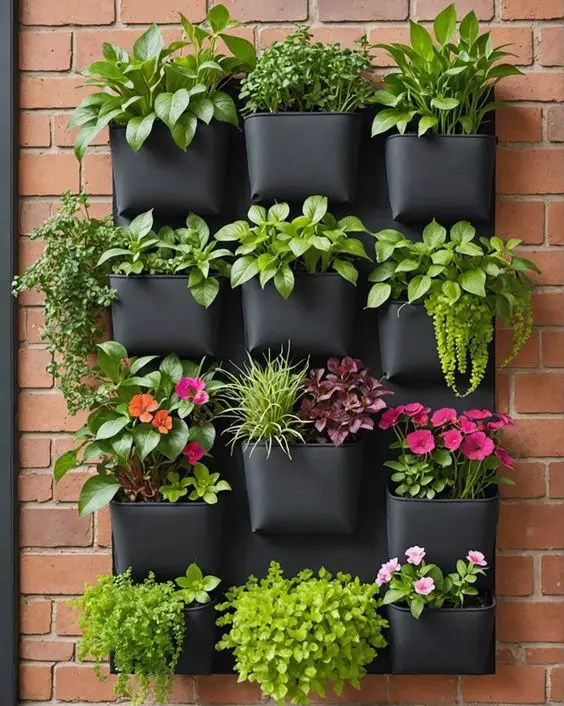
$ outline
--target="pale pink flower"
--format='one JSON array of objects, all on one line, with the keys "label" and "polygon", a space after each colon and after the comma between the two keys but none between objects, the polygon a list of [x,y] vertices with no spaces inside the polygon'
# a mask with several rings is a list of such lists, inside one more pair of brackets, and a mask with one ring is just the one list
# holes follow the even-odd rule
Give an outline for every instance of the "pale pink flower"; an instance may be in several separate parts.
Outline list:
[{"label": "pale pink flower", "polygon": [[415,592],[421,595],[426,596],[430,594],[435,588],[435,584],[433,578],[426,576],[428,577],[423,577],[414,582],[413,585]]},{"label": "pale pink flower", "polygon": [[386,562],[382,565],[382,569],[384,569],[390,573],[391,574],[399,570],[400,569],[400,565],[397,557],[395,557]]},{"label": "pale pink flower", "polygon": [[443,439],[444,447],[450,451],[456,451],[459,447],[461,443],[463,438],[462,434],[459,430],[455,429],[451,429],[447,431],[440,434],[440,437]]},{"label": "pale pink flower", "polygon": [[494,443],[492,439],[487,436],[484,432],[474,432],[465,438],[460,447],[463,454],[470,460],[482,461],[494,452]]},{"label": "pale pink flower", "polygon": [[514,460],[504,448],[497,447],[494,452],[496,456],[502,464],[504,466],[511,469],[514,468]]},{"label": "pale pink flower", "polygon": [[426,555],[425,548],[415,545],[405,550],[405,555],[407,558],[407,562],[415,566],[419,566]]},{"label": "pale pink flower", "polygon": [[482,410],[476,409],[465,411],[466,417],[472,420],[482,420],[487,418],[493,416],[489,410],[483,409]]},{"label": "pale pink flower", "polygon": [[208,393],[204,390],[200,390],[193,396],[193,400],[194,404],[198,405],[202,405],[207,403],[209,401],[209,397]]},{"label": "pale pink flower", "polygon": [[378,425],[380,429],[384,430],[396,425],[404,411],[404,406],[388,407],[382,414],[379,421]]},{"label": "pale pink flower", "polygon": [[434,427],[442,426],[448,423],[452,423],[456,422],[457,418],[457,414],[455,409],[444,407],[436,410],[433,414],[431,418],[431,422]]},{"label": "pale pink flower", "polygon": [[414,454],[421,455],[428,453],[435,448],[435,440],[431,431],[427,430],[420,430],[409,433],[405,438],[410,449]]},{"label": "pale pink flower", "polygon": [[382,567],[378,572],[376,580],[376,584],[379,586],[389,583],[392,577],[391,573]]},{"label": "pale pink flower", "polygon": [[458,425],[460,429],[463,433],[468,434],[475,432],[477,429],[477,424],[471,421],[463,415],[458,419]]},{"label": "pale pink flower", "polygon": [[475,550],[470,550],[466,558],[469,563],[473,565],[481,566],[482,567],[487,566],[487,562],[485,557],[483,553],[479,551]]}]

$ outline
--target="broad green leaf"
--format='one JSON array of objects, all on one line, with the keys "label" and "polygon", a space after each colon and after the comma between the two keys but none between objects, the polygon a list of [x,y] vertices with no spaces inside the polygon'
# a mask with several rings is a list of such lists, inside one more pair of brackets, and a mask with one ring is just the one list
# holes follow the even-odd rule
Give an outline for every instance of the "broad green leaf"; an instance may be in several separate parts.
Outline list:
[{"label": "broad green leaf", "polygon": [[484,298],[486,295],[485,289],[486,275],[483,270],[477,269],[473,269],[459,274],[458,282],[464,290],[470,293]]},{"label": "broad green leaf", "polygon": [[198,303],[206,309],[214,302],[219,292],[220,286],[219,280],[214,277],[208,277],[200,282],[200,283],[190,287],[191,294]]},{"label": "broad green leaf", "polygon": [[257,205],[254,205],[249,208],[248,212],[248,216],[249,220],[257,225],[262,225],[267,219],[267,212],[265,208]]},{"label": "broad green leaf", "polygon": [[228,26],[230,19],[229,13],[226,7],[222,4],[217,4],[210,9],[205,20],[215,34],[220,33]]},{"label": "broad green leaf", "polygon": [[163,122],[172,130],[190,103],[190,96],[188,90],[184,89],[180,89],[173,93],[167,92],[159,94],[156,98],[154,104],[156,113],[159,118]]},{"label": "broad green leaf", "polygon": [[459,27],[459,32],[460,36],[467,44],[472,45],[478,36],[479,30],[479,23],[476,15],[474,11],[470,11],[462,20]]},{"label": "broad green leaf", "polygon": [[284,299],[288,299],[292,292],[294,287],[294,275],[289,266],[287,265],[283,265],[276,273],[274,277],[274,284],[278,292]]},{"label": "broad green leaf", "polygon": [[112,447],[115,452],[119,458],[126,460],[128,457],[132,447],[133,439],[132,435],[128,433],[124,433],[115,439],[112,443]]},{"label": "broad green leaf", "polygon": [[423,229],[423,242],[431,249],[437,248],[445,242],[447,233],[445,228],[439,224],[434,220]]},{"label": "broad green leaf", "polygon": [[59,482],[67,472],[77,467],[79,463],[76,450],[69,450],[58,458],[54,466],[54,477],[56,482]]},{"label": "broad green leaf", "polygon": [[386,301],[388,300],[391,294],[391,287],[388,283],[380,282],[373,285],[368,294],[367,307],[370,308],[376,308],[382,305]]},{"label": "broad green leaf", "polygon": [[460,285],[456,282],[448,280],[442,283],[442,292],[449,300],[451,304],[456,302],[460,298],[461,294],[461,290]]},{"label": "broad green leaf", "polygon": [[316,249],[324,252],[328,252],[331,248],[332,244],[328,237],[320,236],[313,236],[311,239],[311,243]]},{"label": "broad green leaf", "polygon": [[84,516],[97,510],[107,505],[114,497],[121,487],[113,475],[98,475],[90,478],[84,483],[80,493],[78,507],[80,516]]},{"label": "broad green leaf", "polygon": [[376,267],[374,271],[370,275],[368,279],[371,282],[383,282],[391,278],[395,272],[396,266],[394,262],[388,261]]},{"label": "broad green leaf", "polygon": [[143,425],[136,425],[132,431],[135,447],[141,461],[142,461],[158,446],[161,439],[161,434],[156,430],[149,426]]},{"label": "broad green leaf", "polygon": [[376,103],[390,107],[395,107],[398,103],[401,98],[391,91],[386,89],[381,89],[374,92],[373,98]]},{"label": "broad green leaf", "polygon": [[376,233],[377,242],[385,242],[389,243],[396,244],[404,240],[404,236],[399,231],[391,229],[385,229]]},{"label": "broad green leaf", "polygon": [[96,433],[96,439],[99,440],[109,439],[115,436],[129,424],[131,420],[126,417],[120,417],[103,423]]},{"label": "broad green leaf", "polygon": [[281,202],[275,204],[268,210],[267,215],[267,220],[273,222],[277,222],[284,221],[289,217],[290,209],[288,203]]},{"label": "broad green leaf", "polygon": [[182,377],[183,373],[182,363],[177,355],[173,353],[166,356],[162,361],[159,367],[159,371],[164,375],[169,376],[167,377],[175,384]]},{"label": "broad green leaf", "polygon": [[446,249],[442,249],[432,253],[431,258],[435,265],[441,265],[445,266],[450,264],[453,255],[451,250]]},{"label": "broad green leaf", "polygon": [[340,243],[340,251],[357,257],[365,259],[372,260],[372,258],[367,254],[363,244],[361,241],[355,238],[347,238],[344,242]]},{"label": "broad green leaf", "polygon": [[429,267],[426,274],[430,277],[432,278],[436,277],[444,272],[445,268],[445,266],[441,265],[436,265],[434,264]]},{"label": "broad green leaf", "polygon": [[158,444],[158,451],[171,460],[176,459],[182,452],[188,442],[189,436],[189,430],[185,421],[174,417],[172,429],[165,435],[161,435]]},{"label": "broad green leaf", "polygon": [[78,161],[82,161],[82,160],[87,149],[92,141],[102,130],[105,126],[96,124],[84,124],[76,136],[74,144],[74,153]]},{"label": "broad green leaf", "polygon": [[117,257],[122,256],[122,257],[131,255],[131,251],[127,249],[123,248],[112,248],[105,251],[102,255],[98,261],[96,267],[100,266],[106,262]]},{"label": "broad green leaf", "polygon": [[195,441],[207,452],[209,452],[213,446],[216,436],[215,428],[211,422],[205,422],[207,423],[194,425],[190,428],[188,441]]},{"label": "broad green leaf", "polygon": [[413,50],[422,57],[426,61],[430,61],[433,57],[433,41],[431,36],[427,30],[421,25],[410,20],[410,40]]},{"label": "broad green leaf", "polygon": [[333,263],[333,268],[346,280],[356,285],[358,277],[358,272],[354,265],[348,261],[340,259],[336,259]]},{"label": "broad green leaf", "polygon": [[419,275],[409,282],[408,289],[408,301],[411,303],[420,299],[429,291],[432,281],[430,277],[426,275]]},{"label": "broad green leaf", "polygon": [[312,244],[309,240],[301,237],[293,237],[288,243],[289,248],[296,257],[300,257],[309,250]]},{"label": "broad green leaf", "polygon": [[395,249],[395,245],[392,243],[384,241],[377,241],[376,246],[377,262],[383,262],[389,259],[393,253]]},{"label": "broad green leaf", "polygon": [[430,130],[438,125],[438,120],[436,116],[424,116],[419,120],[418,129],[418,135],[420,137]]},{"label": "broad green leaf", "polygon": [[354,216],[346,216],[338,221],[338,228],[342,230],[347,233],[352,232],[368,232],[366,227],[362,221],[358,217]]},{"label": "broad green leaf", "polygon": [[469,242],[463,242],[454,249],[458,253],[470,256],[482,256],[484,255],[483,251],[480,247],[473,243]]},{"label": "broad green leaf", "polygon": [[456,8],[454,4],[450,4],[438,14],[433,23],[433,28],[435,36],[440,45],[443,46],[450,40],[456,29],[457,18],[456,15]]},{"label": "broad green leaf", "polygon": [[238,120],[236,108],[232,98],[227,94],[221,91],[216,91],[211,97],[214,107],[214,116],[217,120],[238,126]]},{"label": "broad green leaf", "polygon": [[224,34],[222,37],[223,42],[232,53],[242,64],[243,70],[250,71],[256,66],[256,52],[253,44],[251,44],[248,40],[234,35]]},{"label": "broad green leaf", "polygon": [[233,288],[243,284],[253,278],[258,274],[258,265],[256,259],[250,256],[244,256],[235,261],[232,267],[231,274],[231,284]]},{"label": "broad green leaf", "polygon": [[302,210],[303,214],[309,218],[310,218],[312,223],[316,223],[320,222],[327,212],[328,204],[328,199],[324,196],[309,196],[304,202]]},{"label": "broad green leaf", "polygon": [[191,102],[190,107],[196,116],[205,123],[208,124],[214,116],[214,104],[209,98],[203,97],[197,97]]},{"label": "broad green leaf", "polygon": [[140,370],[153,360],[154,360],[159,356],[151,355],[149,356],[145,356],[137,358],[130,364],[130,373],[135,376]]},{"label": "broad green leaf", "polygon": [[475,236],[475,229],[468,221],[460,221],[453,225],[450,232],[451,240],[456,243],[459,244],[463,242],[469,242],[473,240]]},{"label": "broad green leaf", "polygon": [[236,221],[223,227],[215,234],[214,238],[219,241],[236,241],[241,239],[241,237],[249,233],[249,227],[247,221]]},{"label": "broad green leaf", "polygon": [[401,117],[402,113],[394,109],[386,109],[377,113],[372,123],[371,132],[371,136],[373,137],[379,134],[383,133],[396,126]]},{"label": "broad green leaf", "polygon": [[193,140],[197,129],[197,118],[192,112],[185,112],[178,120],[171,131],[172,136],[175,142],[181,149],[186,150]]},{"label": "broad green leaf", "polygon": [[459,100],[455,98],[441,97],[434,97],[431,101],[431,105],[437,109],[446,111],[451,110],[455,108],[460,104]]},{"label": "broad green leaf", "polygon": [[136,59],[143,61],[158,57],[161,51],[164,47],[164,41],[160,30],[156,24],[152,24],[150,28],[133,44],[133,54]]},{"label": "broad green leaf", "polygon": [[140,240],[150,233],[153,226],[153,208],[135,217],[128,227],[129,232],[134,235],[137,240]]},{"label": "broad green leaf", "polygon": [[127,52],[120,47],[114,44],[105,41],[102,45],[102,52],[104,57],[107,61],[120,62],[129,62],[129,57]]},{"label": "broad green leaf", "polygon": [[144,117],[137,116],[130,119],[126,128],[126,141],[133,150],[133,151],[137,153],[151,132],[157,114],[153,112]]},{"label": "broad green leaf", "polygon": [[407,258],[398,263],[395,269],[395,273],[404,272],[409,272],[417,270],[419,267],[419,261]]}]

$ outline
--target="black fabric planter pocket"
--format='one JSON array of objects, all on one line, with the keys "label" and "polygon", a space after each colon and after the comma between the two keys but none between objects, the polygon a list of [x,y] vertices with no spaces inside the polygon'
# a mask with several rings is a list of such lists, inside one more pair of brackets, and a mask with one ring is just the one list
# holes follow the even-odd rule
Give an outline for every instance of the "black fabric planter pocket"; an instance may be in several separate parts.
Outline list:
[{"label": "black fabric planter pocket", "polygon": [[195,561],[205,575],[220,575],[222,555],[222,538],[223,516],[221,499],[217,505],[209,505],[203,502],[172,503],[124,503],[112,501],[110,505],[115,573],[122,573],[131,567],[134,581],[142,581],[152,570],[159,581],[173,580],[184,575],[189,564]]},{"label": "black fabric planter pocket", "polygon": [[123,344],[130,355],[166,355],[172,351],[182,357],[217,357],[217,350],[221,305],[221,292],[208,310],[197,303],[187,288],[187,277],[179,275],[138,276],[110,275],[110,285],[120,296],[111,306],[113,339]]},{"label": "black fabric planter pocket", "polygon": [[265,445],[242,447],[243,459],[252,528],[253,532],[278,533],[350,534],[354,532],[357,516],[359,488],[362,471],[362,442],[357,442],[337,447],[327,444],[302,444],[291,447],[291,459],[278,447],[273,447],[268,458]]},{"label": "black fabric planter pocket", "polygon": [[184,220],[191,210],[201,216],[219,213],[223,204],[224,188],[228,151],[229,126],[214,119],[209,125],[199,121],[195,137],[185,152],[179,148],[171,137],[169,130],[162,122],[156,121],[149,137],[136,154],[126,142],[126,131],[124,127],[112,126],[110,132],[114,191],[115,215],[117,223],[128,222],[141,213],[153,208],[156,220],[164,224],[177,220]]},{"label": "black fabric planter pocket", "polygon": [[[465,558],[469,550],[477,550],[484,553],[489,563],[493,564],[495,553],[496,530],[499,512],[499,495],[497,489],[492,490],[491,496],[477,500],[437,499],[431,500],[407,498],[394,495],[388,487],[386,498],[388,534],[388,548],[390,557],[397,557],[403,562],[405,550],[414,545],[424,547],[429,561],[438,565],[443,571],[450,572],[455,570],[456,560]],[[479,585],[484,586],[493,584],[493,575],[490,571],[485,577],[479,577]]]},{"label": "black fabric planter pocket", "polygon": [[389,639],[391,651],[392,672],[408,674],[485,674],[490,672],[491,653],[495,622],[495,598],[491,606],[480,608],[467,607],[460,609],[445,608],[439,610],[425,609],[418,620],[413,618],[408,608],[394,605],[388,606],[388,615],[390,623]]},{"label": "black fabric planter pocket", "polygon": [[246,348],[251,352],[258,352],[270,349],[277,350],[291,342],[291,351],[298,355],[325,356],[352,355],[354,343],[354,325],[357,295],[355,286],[345,280],[339,274],[326,273],[322,274],[296,274],[294,291],[286,301],[270,282],[262,289],[256,277],[242,285]]},{"label": "black fabric planter pocket", "polygon": [[378,309],[379,340],[381,356],[382,372],[389,381],[409,378],[424,379],[442,379],[443,375],[438,355],[432,319],[427,313],[423,304],[411,304],[399,301],[392,301]]},{"label": "black fabric planter pocket", "polygon": [[335,202],[350,203],[354,200],[356,185],[362,120],[360,115],[352,113],[298,112],[281,113],[258,113],[245,118],[245,132],[251,196],[253,202],[277,200],[301,201],[313,194],[324,195]]},{"label": "black fabric planter pocket", "polygon": [[449,135],[418,137],[414,134],[389,136],[386,142],[386,164],[389,194],[393,218],[405,222],[427,223],[434,218],[441,223],[451,223],[461,220],[489,220],[492,216],[493,184],[495,164],[496,137],[488,135]]},{"label": "black fabric planter pocket", "polygon": [[182,652],[174,673],[189,675],[206,675],[212,672],[215,654],[216,614],[215,606],[218,602],[214,600],[206,604],[187,607],[184,608],[185,620],[185,636]]}]

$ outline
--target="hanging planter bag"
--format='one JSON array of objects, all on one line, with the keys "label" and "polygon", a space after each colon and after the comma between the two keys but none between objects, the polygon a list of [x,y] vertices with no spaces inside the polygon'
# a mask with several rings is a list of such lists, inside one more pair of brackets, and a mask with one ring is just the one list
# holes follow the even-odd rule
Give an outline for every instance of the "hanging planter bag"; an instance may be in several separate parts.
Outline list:
[{"label": "hanging planter bag", "polygon": [[277,351],[291,342],[291,351],[297,355],[326,356],[340,356],[351,355],[354,349],[354,325],[357,295],[356,287],[336,273],[310,274],[297,273],[295,277],[295,287],[289,298],[284,300],[270,281],[262,290],[257,277],[242,285],[246,348],[251,352],[259,352],[271,349]]},{"label": "hanging planter bag", "polygon": [[198,303],[187,288],[188,277],[180,275],[156,275],[152,276],[136,275],[110,275],[110,285],[120,296],[111,306],[113,340],[120,342],[131,355],[166,355],[171,352],[186,358],[207,356],[216,357],[217,353],[221,307],[221,293],[207,310]]},{"label": "hanging planter bag", "polygon": [[262,444],[242,448],[243,460],[252,528],[253,532],[280,533],[352,534],[356,526],[360,481],[362,473],[362,442],[355,442],[338,447],[328,444],[301,444],[291,447],[291,459],[278,447],[273,446],[268,457],[266,446]]},{"label": "hanging planter bag", "polygon": [[167,127],[159,121],[155,122],[151,134],[137,153],[133,151],[126,141],[126,127],[112,126],[110,131],[116,223],[129,223],[135,216],[154,208],[156,221],[164,223],[184,220],[191,210],[201,216],[218,214],[223,206],[224,185],[228,152],[228,126],[214,119],[208,126],[200,121],[194,139],[185,152],[173,140]]},{"label": "hanging planter bag", "polygon": [[204,502],[184,502],[127,503],[114,501],[110,502],[114,564],[115,573],[122,573],[131,567],[134,581],[143,581],[152,570],[159,581],[173,580],[184,575],[188,566],[195,561],[206,575],[220,575],[222,552],[222,535],[223,519],[221,499],[217,505],[210,505]]},{"label": "hanging planter bag", "polygon": [[254,203],[266,201],[301,201],[313,194],[325,195],[334,202],[351,203],[354,199],[357,177],[362,118],[356,113],[300,112],[256,113],[245,118],[245,131],[251,198]]},{"label": "hanging planter bag", "polygon": [[390,624],[389,639],[391,652],[392,672],[407,674],[485,674],[490,672],[492,642],[494,634],[495,614],[495,598],[490,605],[486,607],[475,607],[432,609],[426,608],[418,620],[414,619],[407,607],[392,605],[388,606],[388,616]]},{"label": "hanging planter bag", "polygon": [[393,218],[400,221],[426,223],[434,218],[441,223],[463,220],[474,221],[490,220],[492,216],[496,138],[490,135],[447,135],[419,137],[413,134],[389,136],[386,141],[386,164],[389,194]]},{"label": "hanging planter bag", "polygon": [[185,637],[182,652],[175,669],[175,674],[194,675],[206,675],[212,672],[215,654],[216,612],[215,607],[218,601],[214,600],[208,603],[184,608],[185,622]]}]

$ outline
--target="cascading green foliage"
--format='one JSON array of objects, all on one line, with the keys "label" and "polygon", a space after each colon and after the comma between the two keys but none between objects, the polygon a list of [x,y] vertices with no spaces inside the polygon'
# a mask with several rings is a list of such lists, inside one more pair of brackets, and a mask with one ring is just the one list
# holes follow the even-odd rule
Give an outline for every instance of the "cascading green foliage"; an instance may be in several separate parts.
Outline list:
[{"label": "cascading green foliage", "polygon": [[479,238],[480,246],[476,241],[476,230],[469,222],[461,221],[453,226],[448,234],[445,228],[434,221],[424,229],[422,241],[414,243],[397,231],[386,229],[376,234],[376,253],[379,264],[369,278],[373,284],[368,297],[368,307],[379,307],[389,299],[407,299],[408,303],[423,303],[433,320],[440,362],[448,386],[461,397],[456,384],[456,373],[466,375],[470,367],[467,395],[476,390],[484,376],[488,361],[488,348],[494,333],[494,319],[496,315],[513,327],[513,340],[511,353],[502,365],[506,365],[518,352],[530,336],[532,325],[531,281],[527,275],[529,271],[540,272],[535,264],[513,252],[522,242],[517,239],[503,240],[496,236]]},{"label": "cascading green foliage", "polygon": [[130,570],[117,576],[101,576],[95,585],[87,587],[83,596],[70,604],[82,611],[78,622],[83,634],[78,646],[78,656],[79,660],[94,659],[96,674],[102,679],[101,665],[111,652],[118,675],[114,690],[117,697],[130,699],[133,704],[142,704],[152,695],[158,703],[164,703],[170,694],[173,674],[181,652],[185,629],[182,598],[172,582],[156,583],[152,574],[142,583],[133,583]]},{"label": "cascading green foliage", "polygon": [[85,381],[90,372],[88,356],[96,350],[96,344],[104,332],[102,317],[116,295],[107,284],[111,265],[96,266],[102,253],[117,242],[120,229],[112,225],[110,218],[98,219],[90,217],[88,200],[85,194],[72,195],[68,192],[62,195],[60,210],[32,234],[32,239],[45,241],[45,252],[20,276],[16,277],[13,283],[14,296],[35,288],[45,295],[44,314],[46,323],[40,334],[52,359],[46,371],[54,376],[66,400],[69,413],[73,414],[82,409],[87,409],[96,397],[95,390]]},{"label": "cascading green foliage", "polygon": [[286,699],[295,704],[307,704],[312,690],[322,696],[329,685],[339,694],[346,682],[360,688],[359,680],[366,674],[366,667],[386,643],[381,631],[389,625],[378,613],[378,586],[374,583],[363,583],[347,574],[339,573],[334,577],[323,568],[316,577],[311,570],[304,570],[293,578],[285,578],[278,563],[272,561],[266,578],[259,580],[251,576],[245,585],[231,588],[226,595],[226,602],[218,606],[218,610],[225,613],[217,621],[218,625],[227,626],[229,630],[217,645],[217,650],[233,649],[239,680],[258,683],[264,696],[272,698],[282,706]]}]

